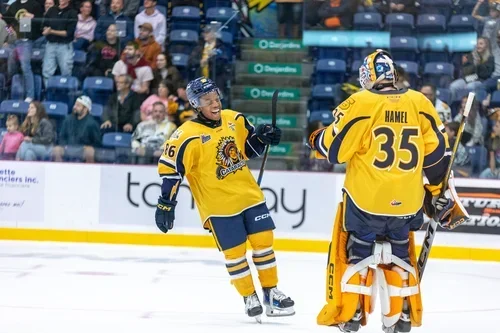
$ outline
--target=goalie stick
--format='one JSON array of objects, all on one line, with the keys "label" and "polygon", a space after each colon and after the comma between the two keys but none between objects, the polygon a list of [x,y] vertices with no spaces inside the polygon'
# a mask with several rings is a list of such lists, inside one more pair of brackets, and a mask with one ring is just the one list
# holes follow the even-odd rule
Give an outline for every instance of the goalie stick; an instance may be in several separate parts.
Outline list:
[{"label": "goalie stick", "polygon": [[[272,116],[272,126],[275,127],[276,125],[277,102],[279,91],[275,90],[272,97],[272,110],[271,108]],[[265,151],[264,155],[257,182],[260,187],[261,183],[263,176],[264,171],[268,156],[269,150],[269,145],[267,145],[265,149]]]},{"label": "goalie stick", "polygon": [[[455,142],[451,154],[449,162],[440,192],[440,196],[443,196],[448,187],[449,180],[452,170],[454,160],[464,129],[466,121],[474,100],[475,94],[470,92],[465,106],[459,128],[456,134]],[[419,279],[421,282],[425,268],[431,249],[435,235],[437,231],[438,222],[435,217],[432,217],[429,222],[424,239],[417,264],[419,273]],[[460,219],[450,226],[451,230],[465,221]]]}]

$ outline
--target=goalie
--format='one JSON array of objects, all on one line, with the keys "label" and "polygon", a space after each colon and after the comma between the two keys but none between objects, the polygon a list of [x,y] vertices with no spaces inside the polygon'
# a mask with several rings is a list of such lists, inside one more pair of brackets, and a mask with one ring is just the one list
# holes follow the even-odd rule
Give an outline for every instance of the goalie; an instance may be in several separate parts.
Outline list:
[{"label": "goalie", "polygon": [[[352,95],[333,111],[334,121],[329,127],[317,130],[309,137],[309,143],[317,158],[327,159],[331,163],[347,163],[346,177],[343,189],[343,200],[338,207],[329,251],[326,284],[326,304],[317,316],[318,325],[338,326],[342,332],[355,332],[367,323],[368,315],[373,311],[376,291],[378,286],[381,302],[383,327],[384,333],[409,332],[412,326],[420,326],[422,319],[422,305],[413,232],[422,226],[424,212],[431,217],[436,217],[442,227],[449,228],[456,225],[456,216],[466,214],[457,198],[451,180],[448,187],[455,198],[451,199],[439,195],[451,154],[445,129],[431,102],[422,94],[413,90],[396,88],[397,74],[391,55],[382,50],[378,50],[365,58],[360,70],[360,82],[364,90]],[[430,182],[424,187],[422,175],[423,171]]]}]

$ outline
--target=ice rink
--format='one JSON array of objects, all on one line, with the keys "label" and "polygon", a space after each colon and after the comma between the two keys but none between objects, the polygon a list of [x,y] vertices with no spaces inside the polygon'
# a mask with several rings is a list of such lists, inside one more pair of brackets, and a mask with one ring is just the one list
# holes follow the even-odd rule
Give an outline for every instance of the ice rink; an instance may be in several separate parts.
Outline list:
[{"label": "ice rink", "polygon": [[[337,328],[316,326],[316,315],[324,303],[325,266],[326,254],[308,254],[285,252],[277,252],[278,268],[280,280],[279,287],[296,301],[296,314],[293,318],[264,318],[261,325],[246,317],[242,299],[230,283],[221,254],[216,250],[161,247],[2,241],[0,245],[0,333],[96,333],[163,332],[167,333],[200,332],[233,333],[256,332],[338,332]],[[500,332],[500,263],[492,263],[430,260],[423,281],[424,315],[422,328],[414,328],[411,332],[444,333]],[[381,332],[378,307],[367,325],[359,332]],[[261,294],[257,278],[254,283]]]}]

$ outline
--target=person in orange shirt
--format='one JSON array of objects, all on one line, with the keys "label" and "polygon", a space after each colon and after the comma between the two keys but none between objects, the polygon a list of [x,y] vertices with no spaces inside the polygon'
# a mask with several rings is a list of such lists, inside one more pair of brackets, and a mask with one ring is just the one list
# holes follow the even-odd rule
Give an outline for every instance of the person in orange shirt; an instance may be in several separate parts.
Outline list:
[{"label": "person in orange shirt", "polygon": [[139,26],[139,37],[135,40],[140,46],[140,51],[143,57],[148,63],[151,68],[154,69],[156,68],[156,60],[157,56],[161,53],[161,46],[157,43],[153,34],[153,26],[149,23],[145,23]]}]

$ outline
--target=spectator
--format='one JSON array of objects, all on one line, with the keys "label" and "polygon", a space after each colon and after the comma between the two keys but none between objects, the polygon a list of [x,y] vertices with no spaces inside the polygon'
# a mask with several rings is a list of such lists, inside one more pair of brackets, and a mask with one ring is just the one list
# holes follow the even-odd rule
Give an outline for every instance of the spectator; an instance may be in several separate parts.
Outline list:
[{"label": "spectator", "polygon": [[[175,131],[177,127],[167,116],[165,106],[162,102],[154,102],[152,110],[152,115],[151,119],[145,120],[138,124],[138,125],[132,136],[132,152],[141,158],[137,161],[142,164],[148,162],[152,162],[153,158],[157,158],[161,156],[163,145],[166,140],[170,138],[171,134]],[[146,161],[147,158],[150,161]]]},{"label": "spectator", "polygon": [[111,24],[108,28],[106,34],[106,41],[98,41],[94,42],[92,50],[92,56],[88,66],[89,70],[89,76],[104,76],[113,78],[112,72],[112,68],[119,59],[119,52],[120,46],[118,42],[117,33],[115,24]]},{"label": "spectator", "polygon": [[182,124],[187,121],[195,118],[196,114],[188,100],[186,92],[186,84],[182,84],[181,86],[177,88],[177,99],[174,100],[178,105],[177,115],[175,118],[175,122],[178,127]]},{"label": "spectator", "polygon": [[123,0],[111,0],[111,5],[109,13],[102,14],[98,19],[95,31],[95,39],[97,40],[104,41],[106,38],[106,32],[108,28],[111,24],[115,24],[116,26],[121,47],[123,48],[128,42],[134,39],[132,34],[134,26],[133,20],[124,14],[123,9]]},{"label": "spectator", "polygon": [[[316,159],[314,156],[314,152],[310,149],[304,149],[304,150],[300,157],[299,166],[300,170],[307,171],[311,171],[330,172],[334,170],[334,165],[330,164],[327,160],[323,159]],[[319,122],[309,123],[308,126],[308,137],[316,130],[326,127],[323,123],[318,121]]]},{"label": "spectator", "polygon": [[500,120],[497,120],[493,128],[492,134],[488,141],[487,147],[489,152],[489,168],[485,169],[480,175],[480,178],[493,179],[500,179]]},{"label": "spectator", "polygon": [[144,10],[138,14],[135,18],[134,28],[135,38],[139,38],[139,27],[145,23],[150,23],[153,28],[153,32],[156,42],[162,46],[163,46],[165,42],[167,31],[166,17],[157,9],[156,10],[157,0],[144,0]]},{"label": "spectator", "polygon": [[434,85],[429,84],[425,84],[421,87],[420,92],[428,98],[432,103],[437,111],[440,118],[443,123],[448,123],[452,121],[451,110],[449,106],[445,103],[436,97],[436,89]]},{"label": "spectator", "polygon": [[483,37],[488,39],[489,41],[491,52],[494,59],[494,70],[490,78],[486,80],[483,84],[483,86],[488,93],[491,93],[497,89],[497,80],[500,79],[500,49],[499,45],[500,37],[500,30],[499,32],[500,25],[494,20],[490,20],[485,23],[483,31]]},{"label": "spectator", "polygon": [[396,71],[398,74],[397,78],[396,87],[399,89],[406,89],[411,88],[410,79],[409,75],[406,72],[402,67],[396,66]]},{"label": "spectator", "polygon": [[292,32],[291,37],[297,39],[301,37],[301,28],[303,5],[303,0],[274,0],[277,4],[278,13],[279,33],[279,38],[286,38],[287,36],[286,32],[288,23],[289,25],[290,23]]},{"label": "spectator", "polygon": [[[460,141],[454,160],[454,166],[463,166],[467,165],[470,161],[469,155],[468,155],[467,151],[462,143]],[[454,147],[455,142],[457,133],[460,125],[460,123],[456,122],[450,122],[445,125],[445,129],[448,136],[449,143],[450,147]]]},{"label": "spectator", "polygon": [[172,6],[172,7],[181,6],[193,6],[199,8],[200,6],[201,1],[199,0],[171,0]]},{"label": "spectator", "polygon": [[39,159],[44,159],[50,156],[52,144],[55,142],[55,132],[52,124],[49,120],[44,107],[40,102],[33,101],[29,104],[28,112],[20,130],[24,134],[24,139],[16,155],[16,160],[26,160],[33,161]]},{"label": "spectator", "polygon": [[[14,42],[14,47],[8,59],[8,73],[10,78],[17,73],[17,65],[19,61],[23,75],[24,86],[26,93],[26,101],[31,102],[35,96],[34,76],[32,71],[31,60],[33,44],[40,36],[40,25],[43,13],[43,10],[37,0],[16,0],[8,9],[3,18],[7,24],[14,28],[17,38]],[[20,32],[19,21],[24,18],[32,21],[30,32]]]},{"label": "spectator", "polygon": [[152,35],[153,29],[152,25],[149,23],[144,23],[139,27],[140,31],[139,36],[136,40],[136,43],[140,45],[140,53],[141,55],[152,69],[156,69],[156,60],[157,56],[161,53],[161,46],[155,41],[155,37]]},{"label": "spectator", "polygon": [[[47,40],[46,41],[46,37],[42,35],[40,35],[40,36],[35,42],[34,40],[33,47],[36,48],[44,48]],[[48,11],[51,7],[55,6],[55,4],[54,0],[45,0],[43,9],[44,7],[43,18],[42,23],[45,18],[45,16]]]},{"label": "spectator", "polygon": [[154,104],[158,102],[163,103],[168,115],[174,115],[177,113],[178,105],[176,101],[176,97],[172,94],[175,92],[173,85],[169,82],[163,81],[159,86],[157,95],[151,95],[142,103],[141,108],[141,120],[143,121],[152,119],[152,113]]},{"label": "spectator", "polygon": [[320,24],[322,20],[319,14],[320,9],[324,3],[324,0],[310,0],[304,2],[304,15],[305,29],[309,29],[309,30],[318,28],[322,28]]},{"label": "spectator", "polygon": [[77,21],[77,12],[69,6],[69,0],[59,0],[59,7],[51,7],[45,16],[43,32],[42,33],[47,39],[42,67],[42,71],[45,82],[45,87],[47,87],[48,79],[53,76],[56,71],[58,64],[62,76],[72,76],[74,51],[72,42],[73,42]]},{"label": "spectator", "polygon": [[493,74],[495,65],[493,56],[491,55],[489,42],[488,38],[480,37],[477,41],[475,50],[468,54],[462,56],[462,78],[456,80],[451,83],[450,88],[453,98],[455,98],[458,91],[463,90],[475,90],[482,86],[482,82],[488,79]]},{"label": "spectator", "polygon": [[[123,4],[122,5],[123,9],[123,13],[124,15],[132,20],[138,12],[140,5],[141,0],[125,0]],[[101,0],[99,8],[100,14],[100,16],[106,15],[109,13],[110,7],[110,3],[112,8],[113,5],[111,0]]]},{"label": "spectator", "polygon": [[225,87],[226,77],[226,65],[228,60],[227,55],[228,53],[224,45],[218,37],[217,26],[215,25],[209,25],[204,28],[203,39],[200,39],[199,43],[192,52],[189,58],[189,68],[196,68],[196,77],[204,76],[205,77],[209,77],[216,82],[218,87]]},{"label": "spectator", "polygon": [[[484,145],[484,138],[483,125],[479,111],[480,106],[478,101],[475,99],[473,103],[465,124],[464,131],[462,135],[461,142],[464,146]],[[460,123],[462,119],[467,99],[467,96],[462,98],[461,107],[458,114],[455,116],[454,121]]]},{"label": "spectator", "polygon": [[0,47],[5,45],[3,44],[14,44],[17,37],[15,33],[12,29],[8,27],[7,23],[2,19],[0,14]]},{"label": "spectator", "polygon": [[44,12],[43,14],[45,15],[51,7],[55,6],[55,4],[54,0],[45,0],[44,5]]},{"label": "spectator", "polygon": [[489,16],[485,17],[480,15],[479,12],[480,7],[486,2],[483,0],[478,0],[473,10],[471,15],[476,19],[484,23],[483,34],[484,36],[486,28],[487,29],[489,29],[488,26],[495,26],[499,22],[500,16],[500,4],[496,3],[493,3],[489,4]]},{"label": "spectator", "polygon": [[159,54],[156,58],[156,67],[153,71],[154,78],[151,84],[151,89],[157,89],[162,81],[167,80],[171,82],[174,86],[174,90],[183,85],[182,84],[182,77],[179,71],[172,63],[172,60],[169,53]]},{"label": "spectator", "polygon": [[14,160],[17,152],[19,148],[22,143],[24,138],[23,134],[19,130],[19,121],[17,115],[9,115],[6,120],[7,130],[8,131],[3,137],[0,143],[0,159]]},{"label": "spectator", "polygon": [[132,77],[133,81],[132,90],[138,94],[142,103],[149,93],[150,84],[153,79],[153,75],[151,67],[147,63],[145,59],[140,56],[139,45],[135,42],[129,42],[125,48],[123,57],[113,66],[112,73],[115,77],[126,74]]},{"label": "spectator", "polygon": [[406,13],[414,15],[417,14],[416,0],[385,0],[380,3],[378,7],[379,11],[385,14],[394,13]]},{"label": "spectator", "polygon": [[131,91],[132,78],[127,75],[120,75],[115,79],[117,92],[110,96],[107,104],[104,109],[102,117],[103,122],[100,128],[106,130],[110,129],[118,132],[132,132],[139,121],[140,117],[140,102],[139,98],[135,92]]},{"label": "spectator", "polygon": [[323,1],[318,11],[318,15],[323,21],[324,26],[329,29],[339,29],[343,30],[350,29],[352,25],[353,16],[357,10],[357,1],[347,0],[337,0],[335,1]]},{"label": "spectator", "polygon": [[75,39],[73,45],[75,50],[87,50],[90,44],[94,39],[94,34],[97,23],[91,15],[92,9],[92,3],[90,0],[86,0],[81,3],[80,8],[80,14],[78,14],[78,20],[75,32]]},{"label": "spectator", "polygon": [[82,156],[85,162],[94,164],[95,148],[101,145],[101,137],[99,125],[91,114],[92,102],[88,96],[83,95],[78,98],[75,103],[72,114],[67,115],[63,122],[62,127],[60,132],[59,145],[53,148],[52,155],[56,162],[62,162],[65,151],[68,147],[82,147]]}]

